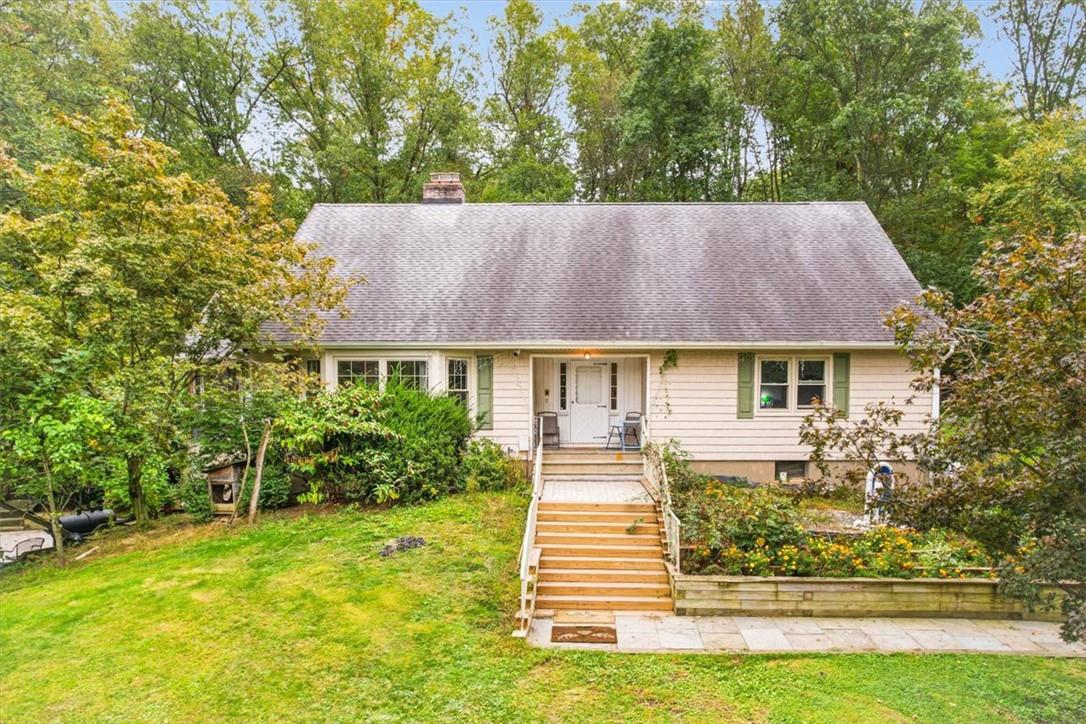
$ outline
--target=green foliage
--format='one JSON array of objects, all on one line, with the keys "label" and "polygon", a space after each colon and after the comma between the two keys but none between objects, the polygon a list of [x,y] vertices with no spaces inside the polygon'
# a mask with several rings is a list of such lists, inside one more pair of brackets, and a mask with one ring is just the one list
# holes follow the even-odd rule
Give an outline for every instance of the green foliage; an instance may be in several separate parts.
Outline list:
[{"label": "green foliage", "polygon": [[939,530],[921,532],[888,526],[876,527],[857,536],[829,537],[806,532],[799,523],[799,511],[790,497],[766,488],[744,489],[707,481],[703,489],[690,491],[674,501],[682,524],[683,545],[689,547],[682,560],[684,572],[692,573],[765,576],[776,575],[839,577],[964,577],[968,575],[991,575],[992,560],[978,543],[961,535]]},{"label": "green foliage", "polygon": [[306,340],[320,327],[319,310],[337,306],[351,281],[331,277],[331,260],[309,258],[307,246],[292,237],[292,223],[274,218],[267,189],[251,189],[245,208],[234,206],[216,186],[168,171],[177,153],[142,135],[130,108],[110,102],[98,117],[70,117],[64,121],[79,145],[80,154],[26,173],[0,152],[0,173],[20,194],[18,205],[0,214],[0,330],[10,342],[10,359],[0,372],[0,391],[10,400],[39,386],[65,358],[78,355],[81,360],[80,390],[110,408],[112,446],[125,458],[132,511],[142,523],[152,511],[143,497],[142,470],[146,460],[174,455],[179,434],[173,426],[181,397],[200,373],[218,368],[245,344],[261,338],[261,324],[279,320]]},{"label": "green foliage", "polygon": [[[262,473],[260,496],[258,506],[260,510],[268,511],[287,507],[290,503],[292,481],[290,475],[279,462],[266,463]],[[239,510],[247,510],[252,493],[255,470],[250,467],[250,478],[245,489],[239,497]]]},{"label": "green foliage", "polygon": [[522,488],[527,482],[522,463],[506,454],[500,445],[486,438],[477,438],[470,441],[463,457],[463,473],[465,481],[465,489],[469,491],[492,491]]},{"label": "green foliage", "polygon": [[673,491],[675,510],[681,522],[684,545],[693,545],[697,550],[720,551],[733,546],[742,551],[773,550],[789,545],[794,546],[804,542],[806,535],[800,523],[799,511],[788,497],[767,488],[746,489],[723,484],[711,478],[704,481],[704,485],[678,493]]},{"label": "green foliage", "polygon": [[472,430],[466,409],[457,399],[390,383],[383,392],[362,384],[346,385],[333,393],[321,392],[286,409],[279,422],[280,438],[288,470],[319,484],[321,496],[332,500],[387,503],[396,502],[412,503],[462,489],[461,457]]},{"label": "green foliage", "polygon": [[[928,291],[920,300],[921,307],[900,308],[891,319],[897,337],[918,375],[922,389],[934,384],[930,370],[942,366],[946,405],[927,442],[930,483],[910,491],[909,505],[902,511],[912,523],[926,527],[955,525],[966,534],[992,541],[994,552],[1015,556],[1018,548],[1036,544],[1043,553],[1021,558],[1022,580],[1066,585],[1070,594],[1063,603],[1069,622],[1067,636],[1086,636],[1073,622],[1085,621],[1086,587],[1080,585],[1086,565],[1081,539],[1086,526],[1086,436],[1084,366],[1086,355],[1086,236],[1078,232],[1061,239],[1026,234],[992,241],[976,266],[976,276],[985,292],[960,310],[943,294]],[[929,324],[932,315],[941,318],[941,325]]]},{"label": "green foliage", "polygon": [[190,514],[196,522],[209,522],[213,517],[213,511],[206,478],[197,473],[187,477],[182,483],[179,489],[179,498],[186,513]]}]

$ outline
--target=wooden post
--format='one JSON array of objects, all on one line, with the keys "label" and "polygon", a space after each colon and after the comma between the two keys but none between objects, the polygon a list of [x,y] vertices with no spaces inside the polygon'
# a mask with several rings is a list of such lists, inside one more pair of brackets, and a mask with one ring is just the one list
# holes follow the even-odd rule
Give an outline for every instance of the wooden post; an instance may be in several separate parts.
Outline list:
[{"label": "wooden post", "polygon": [[265,455],[272,431],[272,420],[269,418],[264,420],[264,428],[258,448],[255,466],[255,472],[253,490],[250,498],[248,516],[248,522],[251,524],[255,522],[262,479]]}]

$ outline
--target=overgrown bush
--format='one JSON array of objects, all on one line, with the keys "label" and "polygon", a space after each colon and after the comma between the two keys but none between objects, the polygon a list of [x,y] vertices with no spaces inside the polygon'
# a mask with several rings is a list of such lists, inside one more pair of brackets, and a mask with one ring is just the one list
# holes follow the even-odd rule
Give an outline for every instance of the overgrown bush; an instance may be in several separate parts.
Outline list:
[{"label": "overgrown bush", "polygon": [[463,489],[461,461],[472,431],[472,425],[467,411],[461,400],[445,395],[433,395],[425,391],[390,383],[381,398],[380,419],[397,435],[390,440],[389,456],[385,463],[388,477],[396,481],[397,500],[408,502],[434,498]]},{"label": "overgrown bush", "polygon": [[515,488],[526,484],[524,471],[520,462],[508,456],[499,444],[485,438],[471,440],[463,457],[463,473],[465,481],[465,488],[469,491],[491,491]]},{"label": "overgrown bush", "polygon": [[319,485],[319,492],[326,500],[387,503],[410,502],[433,498],[462,488],[461,458],[471,432],[471,425],[466,408],[456,399],[392,384],[382,391],[363,385],[347,385],[334,392],[320,392],[290,406],[280,417],[278,428],[287,470]]},{"label": "overgrown bush", "polygon": [[[266,463],[262,473],[261,488],[258,506],[260,510],[274,510],[286,507],[290,504],[291,482],[291,476],[279,462]],[[255,478],[255,470],[251,468],[246,486],[239,497],[239,505],[241,510],[247,510],[252,491]]]},{"label": "overgrown bush", "polygon": [[186,477],[179,489],[179,496],[186,512],[191,515],[196,522],[208,522],[214,517],[206,479],[201,474],[197,473]]}]

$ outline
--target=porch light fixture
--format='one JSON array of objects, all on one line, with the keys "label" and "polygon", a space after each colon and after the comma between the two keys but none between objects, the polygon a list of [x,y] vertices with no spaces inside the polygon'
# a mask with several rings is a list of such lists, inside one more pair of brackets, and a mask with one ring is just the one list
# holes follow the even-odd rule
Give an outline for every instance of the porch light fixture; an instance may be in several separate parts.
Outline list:
[{"label": "porch light fixture", "polygon": [[587,352],[585,352],[583,358],[586,360],[590,360],[591,358],[591,353]]}]

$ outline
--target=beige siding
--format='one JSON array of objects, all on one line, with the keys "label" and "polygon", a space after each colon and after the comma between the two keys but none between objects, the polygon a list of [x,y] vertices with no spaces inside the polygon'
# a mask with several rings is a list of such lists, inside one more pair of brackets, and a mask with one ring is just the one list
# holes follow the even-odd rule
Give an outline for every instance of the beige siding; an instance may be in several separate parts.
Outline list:
[{"label": "beige siding", "polygon": [[[678,365],[660,374],[664,351],[654,351],[649,361],[650,404],[648,412],[655,439],[675,438],[699,461],[772,461],[805,459],[810,452],[798,444],[798,432],[803,413],[767,414],[756,410],[754,419],[737,419],[737,353],[732,351],[679,351]],[[337,360],[365,357],[425,358],[430,362],[430,387],[437,392],[445,388],[445,363],[449,356],[469,358],[471,405],[476,402],[475,355],[494,356],[494,393],[493,428],[478,433],[520,453],[528,449],[533,401],[531,370],[533,354],[528,349],[515,356],[512,350],[466,352],[443,350],[326,350],[322,356],[322,377],[329,386],[334,386]],[[921,431],[931,410],[931,394],[912,392],[909,383],[913,377],[904,359],[894,350],[880,351],[855,351],[851,352],[850,415],[854,420],[862,416],[866,404],[882,399],[904,404],[907,399],[915,398],[906,409],[902,432]],[[642,357],[616,358],[622,360],[620,406],[623,411],[640,407]],[[535,393],[535,409],[541,409],[543,380],[551,392],[550,409],[557,409],[557,357],[534,357],[540,383]],[[601,359],[608,358],[605,351],[593,352]]]},{"label": "beige siding", "polygon": [[[663,353],[654,353],[650,365],[652,432],[656,439],[676,438],[697,460],[804,460],[810,452],[798,443],[798,432],[803,413],[767,414],[756,410],[754,419],[738,419],[736,415],[737,395],[737,352],[683,351],[678,353],[678,365],[661,374],[659,369],[663,361]],[[909,385],[912,376],[904,359],[895,351],[856,351],[851,353],[850,417],[861,417],[866,403],[881,399],[901,404],[914,395]],[[930,394],[917,395],[912,405],[907,406],[902,431],[919,431],[930,411]]]},{"label": "beige siding", "polygon": [[531,404],[530,355],[525,352],[516,357],[511,351],[497,351],[493,352],[481,352],[477,354],[492,354],[494,359],[494,393],[493,426],[491,430],[480,431],[480,435],[490,438],[504,447],[519,451],[525,450],[529,443]]}]

